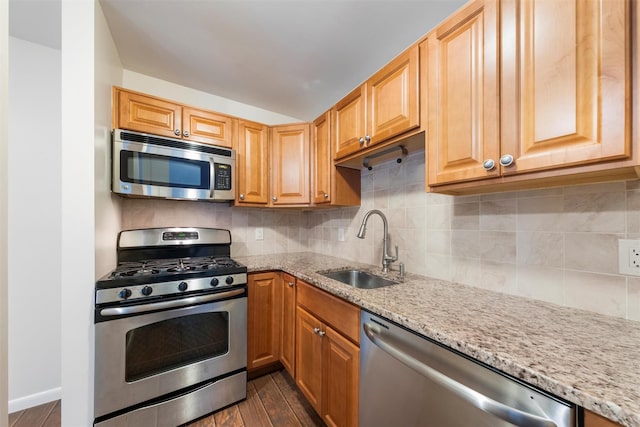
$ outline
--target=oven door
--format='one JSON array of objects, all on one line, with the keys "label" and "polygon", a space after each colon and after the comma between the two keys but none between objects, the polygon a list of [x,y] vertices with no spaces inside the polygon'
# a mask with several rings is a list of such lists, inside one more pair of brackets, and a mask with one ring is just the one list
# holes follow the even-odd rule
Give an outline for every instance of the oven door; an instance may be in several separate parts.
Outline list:
[{"label": "oven door", "polygon": [[[95,325],[95,416],[99,417],[217,378],[246,368],[246,350],[247,304],[246,291],[237,289],[220,293],[175,300],[113,308],[97,309],[102,320],[110,315],[120,316],[114,320],[101,321]],[[241,293],[240,297],[217,301],[236,293]],[[203,299],[209,299],[214,301],[197,304]],[[165,311],[146,312],[160,309]]]}]

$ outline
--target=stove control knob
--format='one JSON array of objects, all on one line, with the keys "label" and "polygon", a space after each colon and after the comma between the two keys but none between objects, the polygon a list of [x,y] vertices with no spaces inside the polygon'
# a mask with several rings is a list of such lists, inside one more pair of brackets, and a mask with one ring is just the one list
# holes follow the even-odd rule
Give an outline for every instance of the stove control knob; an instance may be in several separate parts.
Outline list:
[{"label": "stove control knob", "polygon": [[146,296],[150,295],[153,291],[152,287],[148,286],[144,286],[141,291],[141,293],[145,296]]},{"label": "stove control knob", "polygon": [[226,284],[231,285],[232,283],[233,285],[234,279],[232,276],[228,276],[225,280]]},{"label": "stove control knob", "polygon": [[188,287],[188,283],[186,282],[181,282],[180,284],[179,282],[178,289],[181,291],[186,291]]},{"label": "stove control knob", "polygon": [[118,294],[121,299],[128,299],[131,295],[132,293],[130,289],[124,288]]},{"label": "stove control knob", "polygon": [[214,287],[218,286],[219,282],[219,279],[214,277],[214,278],[211,279],[210,284],[210,285]]}]

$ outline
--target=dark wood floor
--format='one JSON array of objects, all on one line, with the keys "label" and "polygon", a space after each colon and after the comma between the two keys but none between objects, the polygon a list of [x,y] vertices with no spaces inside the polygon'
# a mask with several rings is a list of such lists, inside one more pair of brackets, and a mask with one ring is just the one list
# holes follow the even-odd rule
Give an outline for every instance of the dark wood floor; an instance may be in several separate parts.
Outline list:
[{"label": "dark wood floor", "polygon": [[[249,381],[247,388],[247,399],[235,405],[217,412],[210,416],[189,424],[188,427],[254,427],[315,426],[320,427],[325,425],[296,387],[294,381],[285,371],[281,370]],[[60,401],[55,401],[10,414],[9,419],[9,427],[61,427],[61,408]]]},{"label": "dark wood floor", "polygon": [[40,405],[21,411],[9,414],[9,427],[61,427],[61,407],[60,400]]}]

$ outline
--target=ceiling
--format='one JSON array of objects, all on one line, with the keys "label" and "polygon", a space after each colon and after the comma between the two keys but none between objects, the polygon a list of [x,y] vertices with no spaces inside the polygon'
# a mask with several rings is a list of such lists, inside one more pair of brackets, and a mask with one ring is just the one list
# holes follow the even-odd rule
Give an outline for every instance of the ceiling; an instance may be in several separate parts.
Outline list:
[{"label": "ceiling", "polygon": [[[124,68],[133,71],[307,121],[315,118],[463,4],[465,0],[99,0],[104,12]],[[10,0],[11,35],[37,42],[39,36],[47,39],[42,44],[55,47],[56,28],[47,35],[47,27],[57,27],[57,45],[60,45],[60,25],[50,16],[60,16],[59,0]],[[31,15],[22,11],[31,5]]]}]

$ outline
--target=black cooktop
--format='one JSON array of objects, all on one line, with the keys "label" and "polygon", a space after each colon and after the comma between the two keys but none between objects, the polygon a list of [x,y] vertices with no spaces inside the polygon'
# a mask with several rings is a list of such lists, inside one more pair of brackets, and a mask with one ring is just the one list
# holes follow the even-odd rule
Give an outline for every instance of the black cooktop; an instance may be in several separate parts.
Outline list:
[{"label": "black cooktop", "polygon": [[97,281],[96,289],[104,289],[132,285],[157,283],[195,278],[219,276],[242,273],[246,273],[247,267],[228,257],[215,257],[207,256],[202,257],[159,259],[120,262],[114,271]]}]

